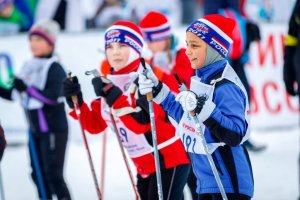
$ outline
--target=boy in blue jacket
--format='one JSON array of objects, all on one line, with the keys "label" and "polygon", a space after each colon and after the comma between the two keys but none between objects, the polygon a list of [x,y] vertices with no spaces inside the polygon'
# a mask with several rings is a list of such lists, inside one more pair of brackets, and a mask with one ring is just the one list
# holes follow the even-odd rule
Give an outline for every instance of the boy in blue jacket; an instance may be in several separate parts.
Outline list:
[{"label": "boy in blue jacket", "polygon": [[225,58],[232,43],[231,35],[235,24],[233,20],[217,14],[212,15],[208,15],[192,23],[186,30],[186,38],[187,48],[186,53],[191,63],[192,68],[196,70],[196,75],[191,78],[191,83],[190,90],[180,92],[176,97],[170,92],[169,88],[159,81],[155,76],[149,66],[147,66],[147,71],[139,70],[139,89],[142,95],[153,91],[154,102],[162,105],[170,117],[174,119],[174,123],[177,128],[177,132],[181,138],[186,150],[191,154],[193,170],[197,178],[197,186],[198,200],[211,200],[222,199],[219,189],[203,147],[200,136],[196,132],[194,122],[190,112],[196,113],[206,140],[208,144],[209,151],[212,156],[226,193],[228,198],[234,200],[247,200],[253,198],[254,186],[254,182],[250,160],[246,149],[242,144],[248,137],[247,131],[248,127],[247,118],[247,113],[249,109],[247,93],[239,78]]}]

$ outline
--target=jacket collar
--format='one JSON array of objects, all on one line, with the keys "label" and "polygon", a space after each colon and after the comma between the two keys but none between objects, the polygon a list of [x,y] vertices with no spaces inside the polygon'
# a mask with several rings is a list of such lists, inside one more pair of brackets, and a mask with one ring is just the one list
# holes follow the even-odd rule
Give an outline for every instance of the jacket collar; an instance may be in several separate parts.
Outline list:
[{"label": "jacket collar", "polygon": [[216,62],[198,69],[196,71],[196,76],[200,78],[201,80],[201,82],[206,83],[212,78],[216,75],[222,71],[223,71],[227,64],[227,60],[225,59],[223,59]]}]

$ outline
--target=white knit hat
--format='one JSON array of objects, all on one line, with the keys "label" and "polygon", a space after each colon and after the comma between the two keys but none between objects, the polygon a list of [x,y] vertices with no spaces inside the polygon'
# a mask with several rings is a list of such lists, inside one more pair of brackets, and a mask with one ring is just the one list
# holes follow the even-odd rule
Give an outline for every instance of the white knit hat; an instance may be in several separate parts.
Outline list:
[{"label": "white knit hat", "polygon": [[37,35],[43,38],[52,46],[56,45],[55,44],[56,39],[60,31],[60,27],[58,23],[56,21],[50,20],[41,20],[37,22],[31,27],[31,28],[29,32],[29,37],[33,35]]}]

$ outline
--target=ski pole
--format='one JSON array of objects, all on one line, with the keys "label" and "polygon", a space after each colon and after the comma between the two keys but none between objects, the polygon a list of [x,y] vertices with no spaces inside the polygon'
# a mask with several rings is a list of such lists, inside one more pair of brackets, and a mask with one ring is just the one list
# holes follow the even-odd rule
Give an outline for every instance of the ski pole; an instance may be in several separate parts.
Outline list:
[{"label": "ski pole", "polygon": [[134,179],[132,173],[130,169],[129,163],[125,154],[124,148],[121,146],[123,146],[121,140],[120,136],[118,132],[116,124],[113,116],[110,110],[110,115],[111,119],[114,129],[114,131],[116,134],[119,146],[121,150],[122,155],[124,159],[125,164],[130,178],[131,183],[135,193],[136,199],[137,200],[141,199],[140,198],[137,187],[136,186],[134,182]]},{"label": "ski pole", "polygon": [[29,146],[31,154],[33,165],[33,166],[35,169],[35,171],[37,179],[37,185],[39,189],[41,194],[42,200],[46,200],[47,198],[46,190],[44,181],[40,165],[39,160],[37,153],[35,142],[33,136],[33,134],[31,130],[29,130]]},{"label": "ski pole", "polygon": [[199,120],[196,113],[192,111],[192,112],[189,113],[193,116],[193,119],[196,127],[196,131],[199,135],[201,139],[204,149],[210,164],[212,170],[218,186],[222,196],[223,200],[227,200],[227,197],[225,191],[218,173],[214,162],[210,153],[209,154],[207,143],[204,136],[203,131],[200,124]]},{"label": "ski pole", "polygon": [[[84,142],[86,150],[88,157],[89,163],[93,178],[98,198],[100,200],[102,199],[102,196],[99,187],[94,166],[91,155],[87,139],[85,133],[85,132],[82,126],[80,115],[81,115],[79,107],[78,102],[77,96],[72,96],[72,100],[74,104],[76,114],[77,114],[80,127]],[[72,80],[71,73],[70,71],[69,75],[69,79]]]},{"label": "ski pole", "polygon": [[[42,200],[46,200],[47,198],[47,196],[45,184],[42,172],[39,158],[37,152],[37,148],[32,131],[29,127],[28,133],[29,135],[29,149],[31,157],[33,164],[33,169],[36,175],[37,181],[37,186],[40,192],[40,193]],[[29,115],[26,109],[24,108],[26,119],[30,127],[32,127],[31,121],[30,120]],[[29,102],[29,99],[27,99],[26,103],[28,106]],[[20,94],[21,95],[21,99],[24,94]]]},{"label": "ski pole", "polygon": [[[200,137],[206,154],[208,159],[215,178],[223,200],[227,200],[227,197],[225,191],[218,173],[214,162],[212,157],[208,150],[208,148],[206,140],[204,136],[203,131],[201,127],[200,122],[198,118],[196,113],[193,111],[190,112],[190,113],[193,117],[194,122],[196,127],[196,131]],[[188,89],[187,88],[184,83],[181,82],[177,74],[174,74],[175,77],[180,86],[179,89],[180,91],[184,91]]]},{"label": "ski pole", "polygon": [[104,131],[102,141],[102,151],[101,168],[100,184],[100,188],[102,192],[103,200],[104,198],[104,191],[105,181],[105,177],[106,161],[105,163],[106,159],[106,152],[107,136],[107,131]]},{"label": "ski pole", "polygon": [[[152,136],[154,151],[155,162],[156,172],[157,184],[158,190],[158,194],[159,200],[163,200],[163,194],[162,185],[161,174],[159,157],[157,141],[156,129],[155,122],[154,114],[153,101],[153,96],[152,92],[151,92],[146,95],[147,96],[147,100],[149,104],[149,108],[150,120],[152,132]],[[147,69],[145,64],[145,60],[142,58],[141,57],[140,61],[145,70],[144,72],[146,76],[148,70]]]},{"label": "ski pole", "polygon": [[1,200],[5,200],[5,196],[3,182],[2,174],[1,165],[0,166],[0,185],[1,189],[0,187],[1,193]]},{"label": "ski pole", "polygon": [[[134,190],[136,196],[136,200],[139,200],[140,198],[137,187],[136,186],[134,182],[134,180],[131,169],[130,168],[129,163],[124,150],[121,140],[120,135],[117,128],[116,123],[112,114],[111,109],[110,110],[110,117],[113,127],[115,133],[117,138],[118,144],[120,148],[122,155],[123,158],[126,166],[126,168],[128,172],[132,186]],[[95,76],[95,77],[100,76],[99,72],[95,69],[94,70],[86,71],[85,75],[89,75],[91,74]]]}]

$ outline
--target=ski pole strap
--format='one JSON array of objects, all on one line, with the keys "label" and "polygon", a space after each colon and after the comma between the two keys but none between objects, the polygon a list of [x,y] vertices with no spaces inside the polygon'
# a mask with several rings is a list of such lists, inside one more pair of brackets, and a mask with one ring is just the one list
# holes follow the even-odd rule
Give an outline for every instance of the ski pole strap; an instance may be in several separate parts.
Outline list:
[{"label": "ski pole strap", "polygon": [[179,85],[179,91],[186,91],[187,89],[186,85],[181,81],[177,73],[174,73],[174,76],[177,81]]}]

